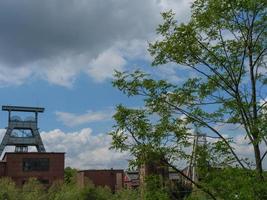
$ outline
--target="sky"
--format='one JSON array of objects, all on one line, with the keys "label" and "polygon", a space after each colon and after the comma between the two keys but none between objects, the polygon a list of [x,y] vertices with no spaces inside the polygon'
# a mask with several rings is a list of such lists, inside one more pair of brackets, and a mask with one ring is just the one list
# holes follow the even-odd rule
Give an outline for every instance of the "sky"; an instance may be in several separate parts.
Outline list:
[{"label": "sky", "polygon": [[[188,21],[190,17],[190,1],[186,0],[134,0],[45,0],[10,0],[0,2],[0,105],[36,106],[45,108],[45,112],[39,115],[39,128],[47,151],[66,151],[66,166],[75,167],[81,169],[104,168],[127,168],[127,160],[130,155],[109,150],[111,139],[107,134],[115,123],[112,119],[116,105],[122,103],[128,106],[135,107],[143,105],[140,99],[129,99],[111,85],[114,70],[125,71],[132,71],[136,69],[141,69],[149,73],[153,73],[160,78],[167,78],[173,81],[180,81],[180,78],[175,71],[174,66],[166,67],[155,70],[150,66],[152,59],[147,51],[148,43],[154,41],[157,37],[155,30],[162,20],[160,13],[172,9],[177,13],[177,18],[182,22]],[[7,125],[7,113],[0,110],[0,136],[3,136]]]},{"label": "sky", "polygon": [[[80,169],[109,168],[127,168],[128,154],[116,152],[109,149],[111,138],[107,133],[112,130],[114,123],[112,119],[116,105],[121,104],[132,107],[142,106],[142,102],[139,98],[132,99],[128,98],[111,85],[114,70],[125,71],[131,71],[139,69],[152,74],[156,77],[177,83],[181,82],[185,77],[192,76],[191,72],[180,73],[176,65],[160,66],[156,69],[151,67],[152,58],[147,51],[148,43],[157,40],[156,28],[162,21],[160,13],[171,9],[175,12],[178,22],[187,22],[190,18],[190,10],[191,0],[56,0],[10,0],[0,2],[0,105],[36,106],[45,108],[45,112],[39,115],[39,128],[47,151],[55,151],[66,152],[66,165]],[[3,136],[7,122],[7,113],[0,110],[0,135]]]}]

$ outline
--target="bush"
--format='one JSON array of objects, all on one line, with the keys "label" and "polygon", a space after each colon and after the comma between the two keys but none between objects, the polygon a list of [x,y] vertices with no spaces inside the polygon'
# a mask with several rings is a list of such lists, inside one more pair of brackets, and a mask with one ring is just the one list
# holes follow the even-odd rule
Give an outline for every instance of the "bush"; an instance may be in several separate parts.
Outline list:
[{"label": "bush", "polygon": [[4,178],[0,179],[0,200],[16,200],[20,199],[18,197],[18,192],[15,186],[15,183],[9,178]]},{"label": "bush", "polygon": [[121,190],[116,193],[115,194],[113,199],[116,200],[140,200],[141,198],[140,199],[140,194],[138,190],[123,189]]},{"label": "bush", "polygon": [[46,200],[46,195],[44,186],[35,178],[31,178],[23,185],[22,190],[20,197],[20,199],[27,200]]}]

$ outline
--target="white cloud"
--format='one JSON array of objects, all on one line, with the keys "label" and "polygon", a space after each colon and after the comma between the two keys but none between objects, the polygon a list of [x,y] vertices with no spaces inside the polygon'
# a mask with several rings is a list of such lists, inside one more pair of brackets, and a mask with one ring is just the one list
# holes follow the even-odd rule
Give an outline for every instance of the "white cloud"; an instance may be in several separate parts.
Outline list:
[{"label": "white cloud", "polygon": [[151,56],[147,50],[148,46],[148,43],[155,39],[155,37],[156,36],[152,35],[149,37],[149,41],[137,39],[135,39],[128,41],[119,41],[115,46],[122,55],[129,60],[140,59],[150,61],[152,61],[152,57]]},{"label": "white cloud", "polygon": [[147,50],[147,43],[154,40],[156,35],[155,30],[157,26],[161,21],[160,12],[172,8],[177,12],[177,17],[181,21],[185,21],[189,19],[190,0],[167,0],[127,1],[123,0],[113,1],[93,0],[89,1],[71,0],[52,0],[37,2],[30,0],[25,0],[22,2],[0,2],[0,23],[4,19],[3,26],[0,31],[0,62],[4,65],[0,67],[0,82],[3,85],[18,85],[23,83],[32,77],[44,79],[50,83],[70,88],[74,83],[77,77],[81,73],[86,73],[95,81],[100,82],[112,78],[113,70],[124,70],[129,62],[135,59],[152,61]]},{"label": "white cloud", "polygon": [[48,132],[42,132],[41,134],[45,146],[47,151],[62,152],[66,152],[65,162],[66,166],[69,166],[81,169],[89,169],[112,168],[126,168],[128,163],[127,164],[128,154],[126,153],[120,153],[109,149],[111,142],[111,136],[104,134],[93,135],[91,128],[88,128],[75,132],[66,133],[58,129],[53,130]]},{"label": "white cloud", "polygon": [[75,114],[73,113],[56,111],[55,113],[57,117],[58,120],[67,126],[72,127],[83,124],[94,122],[107,120],[111,119],[113,112],[110,110],[106,110],[108,111],[99,111],[95,112],[91,111],[87,111],[87,113],[83,114]]},{"label": "white cloud", "polygon": [[[177,69],[180,67],[174,64],[170,64],[170,65],[165,66],[160,66],[156,69],[157,71],[155,72],[157,76],[161,77],[160,78],[176,84],[179,83],[184,80],[185,76],[180,74],[177,74]],[[188,70],[190,70],[189,68]]]},{"label": "white cloud", "polygon": [[36,66],[40,66],[39,70],[34,72],[36,73],[35,74],[43,79],[48,81],[49,83],[65,87],[71,88],[74,82],[77,75],[82,69],[85,65],[86,61],[90,58],[88,55],[73,55],[69,54],[71,55],[66,55],[64,56],[51,58],[50,60],[42,60],[35,62],[31,64],[32,68],[35,68]]},{"label": "white cloud", "polygon": [[190,9],[189,9],[192,4],[194,0],[178,0],[180,1],[174,0],[160,0],[158,1],[161,8],[161,10],[165,11],[168,10],[172,9],[176,14],[176,18],[177,18],[179,23],[188,21],[190,18]]},{"label": "white cloud", "polygon": [[14,68],[9,68],[3,65],[0,65],[0,87],[4,87],[12,85],[20,85],[24,83],[27,79],[29,77],[32,75],[32,69],[28,67]]},{"label": "white cloud", "polygon": [[[40,132],[45,147],[47,152],[65,152],[65,166],[68,166],[80,169],[97,169],[118,168],[127,169],[129,156],[128,153],[119,153],[109,149],[111,142],[111,137],[107,134],[98,134],[96,135],[92,134],[92,130],[90,128],[86,128],[76,132],[65,132],[61,130],[57,129],[46,132]],[[0,129],[0,140],[1,142],[3,137],[6,130],[4,129]],[[7,147],[4,152],[14,152],[14,147]],[[36,151],[36,148],[33,147],[28,149],[31,151]]]},{"label": "white cloud", "polygon": [[[113,168],[127,168],[128,164],[128,160],[130,157],[128,153],[120,153],[109,149],[112,139],[110,135],[104,134],[93,134],[91,128],[84,128],[79,131],[71,132],[65,132],[59,129],[52,130],[46,132],[42,131],[41,136],[45,146],[47,152],[65,152],[65,165],[81,169],[90,169]],[[233,146],[237,155],[248,158],[252,161],[254,161],[253,147],[246,138],[242,135],[238,134],[233,139],[235,143]],[[4,129],[0,129],[0,140],[1,142],[6,130]],[[262,155],[266,149],[266,145],[261,144]],[[14,151],[14,147],[9,147],[4,150],[10,152]],[[264,168],[267,169],[267,159],[265,159],[263,163]],[[217,139],[210,139],[209,137],[209,142],[215,141]],[[36,149],[31,148],[30,151],[36,151]]]},{"label": "white cloud", "polygon": [[88,75],[98,82],[104,81],[105,79],[114,77],[113,76],[114,70],[117,70],[122,71],[126,63],[126,61],[121,54],[121,53],[115,50],[111,49],[108,50],[103,52],[97,57],[98,58],[92,60],[89,64],[87,71]]}]

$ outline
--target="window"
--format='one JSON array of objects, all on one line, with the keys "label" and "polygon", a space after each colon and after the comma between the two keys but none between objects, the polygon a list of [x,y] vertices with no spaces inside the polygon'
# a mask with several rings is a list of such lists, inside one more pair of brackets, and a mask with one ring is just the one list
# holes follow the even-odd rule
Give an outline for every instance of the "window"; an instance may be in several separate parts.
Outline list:
[{"label": "window", "polygon": [[47,158],[24,158],[23,161],[23,171],[48,171],[49,169],[49,159]]}]

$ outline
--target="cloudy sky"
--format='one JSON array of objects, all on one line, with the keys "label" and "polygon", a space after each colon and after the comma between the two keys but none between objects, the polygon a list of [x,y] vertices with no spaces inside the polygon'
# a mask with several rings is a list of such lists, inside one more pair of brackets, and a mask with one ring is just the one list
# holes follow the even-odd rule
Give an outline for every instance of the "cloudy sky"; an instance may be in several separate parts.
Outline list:
[{"label": "cloudy sky", "polygon": [[[148,43],[156,39],[155,29],[161,21],[160,13],[171,9],[175,11],[178,22],[185,22],[189,20],[191,0],[62,0],[9,0],[0,2],[0,105],[42,106],[46,108],[45,113],[40,115],[40,123],[41,134],[48,151],[66,151],[66,165],[82,169],[97,168],[126,168],[128,155],[109,150],[110,138],[106,133],[110,131],[113,125],[112,116],[116,105],[122,103],[129,106],[142,106],[141,101],[129,99],[111,86],[113,70],[129,70],[140,69],[153,74],[158,78],[167,79],[172,82],[181,82],[185,76],[180,76],[174,65],[160,67],[156,70],[150,67],[151,58],[147,51]],[[7,122],[7,113],[0,111],[0,136],[3,135]],[[191,72],[187,72],[189,77]]]},{"label": "cloudy sky", "polygon": [[[141,106],[139,99],[133,100],[129,99],[123,95],[111,85],[112,77],[114,70],[129,70],[140,69],[153,73],[160,78],[167,78],[173,81],[182,81],[172,66],[154,71],[150,66],[151,58],[147,51],[148,43],[156,39],[155,29],[161,21],[161,12],[173,9],[177,14],[177,19],[184,23],[190,16],[190,0],[76,0],[9,0],[0,2],[0,105],[42,106],[46,108],[45,113],[40,115],[40,131],[45,144],[48,151],[66,151],[66,165],[83,169],[90,168],[126,168],[128,155],[108,150],[111,139],[106,133],[112,130],[114,107],[118,104],[123,103],[130,106]],[[7,113],[0,111],[0,137],[2,136],[7,125]]]}]

